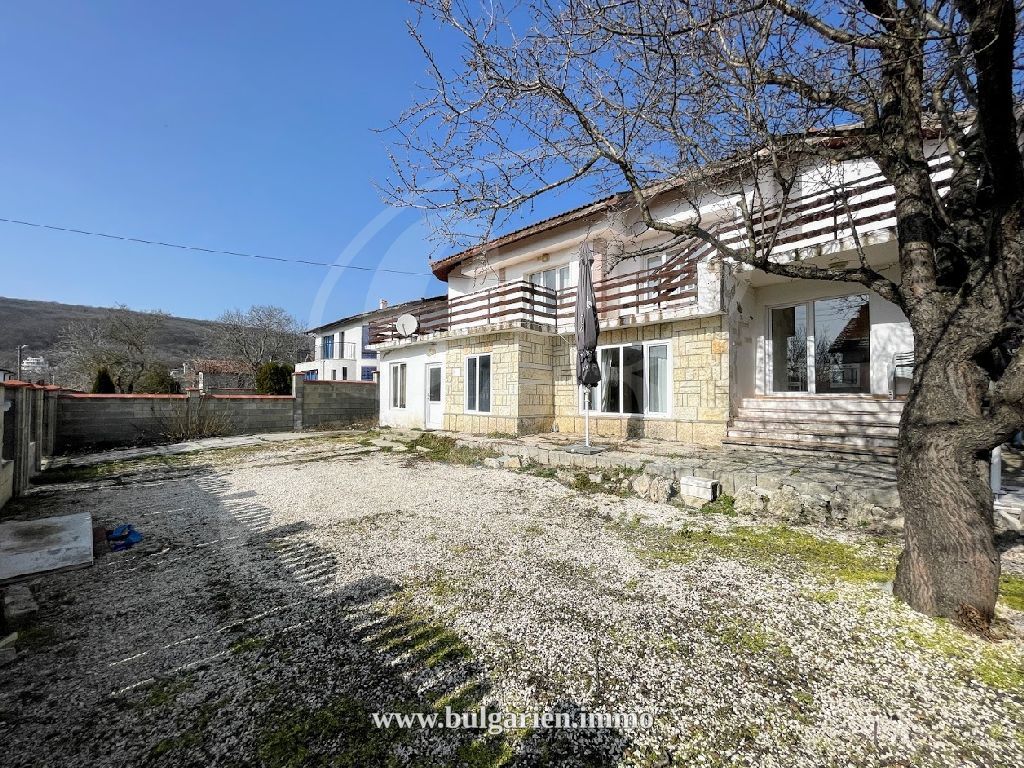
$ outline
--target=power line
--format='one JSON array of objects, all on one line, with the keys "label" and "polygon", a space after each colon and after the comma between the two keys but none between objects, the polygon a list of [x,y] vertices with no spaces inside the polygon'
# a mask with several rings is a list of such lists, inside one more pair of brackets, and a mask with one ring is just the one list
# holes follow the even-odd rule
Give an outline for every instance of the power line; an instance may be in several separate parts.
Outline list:
[{"label": "power line", "polygon": [[0,222],[76,234],[175,249],[222,255],[226,255],[278,262],[331,268],[356,270],[368,272],[382,272],[415,276],[431,276],[431,273],[417,272],[387,268],[337,264],[305,259],[294,259],[235,251],[207,248],[198,246],[173,243],[92,231],[0,217]]}]

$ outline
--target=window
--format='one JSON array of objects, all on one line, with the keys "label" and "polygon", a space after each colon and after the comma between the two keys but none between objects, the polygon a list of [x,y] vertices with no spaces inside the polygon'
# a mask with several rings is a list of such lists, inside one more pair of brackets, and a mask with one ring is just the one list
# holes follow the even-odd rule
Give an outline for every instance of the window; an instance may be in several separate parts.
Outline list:
[{"label": "window", "polygon": [[601,370],[602,380],[592,396],[590,407],[595,411],[612,414],[667,415],[670,409],[671,375],[668,342],[647,343],[598,348],[598,359]]},{"label": "window", "polygon": [[364,325],[362,328],[362,359],[377,359],[377,352],[373,350],[367,349],[367,348],[370,343],[370,330],[368,325]]},{"label": "window", "polygon": [[322,359],[332,359],[334,356],[334,334],[322,337],[321,343],[322,355]]},{"label": "window", "polygon": [[342,370],[342,380],[348,380],[348,367],[343,367]]},{"label": "window", "polygon": [[561,290],[570,286],[570,267],[567,265],[562,267],[557,267],[534,273],[528,276],[529,281],[534,284],[540,286],[553,290]]},{"label": "window", "polygon": [[362,366],[361,369],[361,381],[365,381],[372,382],[374,379],[374,373],[376,369],[370,366]]},{"label": "window", "polygon": [[337,377],[337,373],[336,369],[332,369],[331,372],[331,379],[336,381]]},{"label": "window", "polygon": [[433,365],[428,367],[428,402],[433,403],[441,403],[441,365]]},{"label": "window", "polygon": [[491,354],[471,356],[467,358],[466,389],[466,411],[471,412],[477,412],[486,413],[491,411]]},{"label": "window", "polygon": [[314,381],[318,380],[318,370],[311,370],[310,371],[306,371],[304,375],[304,379],[308,381]]},{"label": "window", "polygon": [[768,317],[769,327],[767,349],[770,360],[769,381],[772,393],[870,393],[870,302],[866,293],[846,296],[821,299],[788,306],[770,308]]},{"label": "window", "polygon": [[391,376],[391,408],[404,409],[406,406],[406,399],[407,367],[405,363],[393,363],[390,368]]}]

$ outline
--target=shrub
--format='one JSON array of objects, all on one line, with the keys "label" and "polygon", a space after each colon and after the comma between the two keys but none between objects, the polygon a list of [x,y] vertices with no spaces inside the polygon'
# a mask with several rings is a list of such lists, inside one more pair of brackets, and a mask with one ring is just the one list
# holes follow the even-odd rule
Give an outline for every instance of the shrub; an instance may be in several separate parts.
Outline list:
[{"label": "shrub", "polygon": [[148,394],[180,394],[180,385],[170,374],[166,368],[159,367],[147,369],[138,380],[134,389],[135,393]]},{"label": "shrub", "polygon": [[289,395],[292,391],[292,377],[294,370],[294,365],[272,362],[267,362],[260,366],[256,374],[255,381],[257,392],[261,394],[278,395]]},{"label": "shrub", "polygon": [[97,371],[91,391],[95,394],[112,394],[117,391],[112,378],[107,368],[103,367]]}]

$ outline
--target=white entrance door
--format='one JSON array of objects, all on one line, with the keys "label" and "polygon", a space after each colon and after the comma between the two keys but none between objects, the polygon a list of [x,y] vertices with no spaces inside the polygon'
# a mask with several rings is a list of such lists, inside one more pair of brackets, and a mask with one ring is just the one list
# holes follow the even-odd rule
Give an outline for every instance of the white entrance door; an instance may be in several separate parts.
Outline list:
[{"label": "white entrance door", "polygon": [[442,364],[428,364],[426,368],[426,394],[425,425],[426,429],[441,429],[443,425],[442,375]]}]

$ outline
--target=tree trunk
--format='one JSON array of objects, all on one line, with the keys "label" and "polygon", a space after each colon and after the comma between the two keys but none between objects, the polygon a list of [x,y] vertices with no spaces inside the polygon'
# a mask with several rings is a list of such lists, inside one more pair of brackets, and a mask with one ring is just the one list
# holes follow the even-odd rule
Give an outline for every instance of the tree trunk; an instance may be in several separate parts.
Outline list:
[{"label": "tree trunk", "polygon": [[968,425],[975,426],[982,418],[983,378],[972,372],[963,375],[965,366],[950,363],[949,338],[943,340],[946,364],[931,360],[915,377],[915,383],[903,413],[899,438],[898,486],[905,523],[905,547],[898,564],[893,593],[916,610],[929,615],[947,617],[975,630],[984,630],[993,618],[1000,571],[999,555],[995,547],[993,499],[989,483],[989,456],[964,436]]}]

